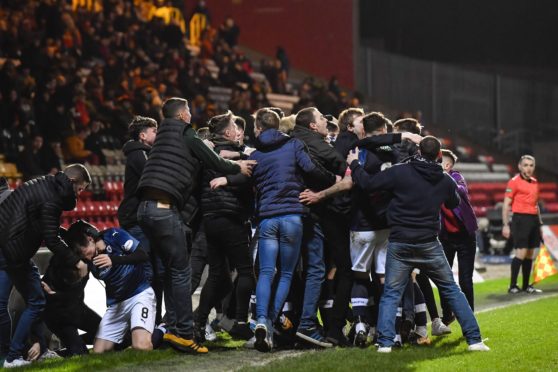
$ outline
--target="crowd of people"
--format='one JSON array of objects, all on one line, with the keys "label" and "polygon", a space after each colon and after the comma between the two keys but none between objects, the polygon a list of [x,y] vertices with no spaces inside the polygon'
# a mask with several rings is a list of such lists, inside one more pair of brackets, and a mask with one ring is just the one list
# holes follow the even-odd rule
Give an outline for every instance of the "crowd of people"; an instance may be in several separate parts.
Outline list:
[{"label": "crowd of people", "polygon": [[[3,140],[0,150],[10,159],[17,158],[28,182],[13,191],[3,179],[0,183],[0,343],[5,368],[27,365],[33,360],[85,354],[91,349],[95,354],[129,347],[148,351],[167,344],[184,353],[205,354],[218,329],[262,352],[291,347],[363,347],[376,343],[378,352],[386,353],[404,344],[430,345],[427,311],[433,337],[452,333],[449,324],[458,319],[470,351],[487,351],[475,317],[473,280],[477,223],[463,176],[453,169],[458,157],[432,136],[424,136],[420,121],[408,117],[391,122],[382,112],[364,112],[357,97],[347,97],[333,77],[327,86],[307,78],[298,89],[299,100],[289,117],[266,100],[267,92],[286,93],[289,62],[284,50],[278,47],[276,59],[260,63],[267,82],[251,79],[252,63],[236,49],[240,30],[229,17],[219,29],[206,28],[201,36],[200,57],[194,57],[183,43],[178,24],[142,20],[130,1],[108,0],[103,12],[70,11],[63,1],[49,0],[41,2],[7,1],[0,7],[0,49],[4,63],[0,69],[0,122]],[[67,230],[60,228],[61,213],[75,208],[80,193],[92,182],[86,164],[106,164],[101,146],[105,134],[117,139],[130,138],[121,148],[126,159],[124,194],[118,212],[120,227],[101,231],[85,220],[75,221]],[[540,239],[533,157],[520,159],[520,175],[511,180],[504,204],[504,236],[509,237],[509,211],[514,212],[512,226],[517,255],[512,264],[511,294],[521,292],[516,281],[521,268],[524,292],[539,292],[528,283],[534,250]],[[84,303],[84,293],[90,274],[106,284],[107,311],[102,317]],[[207,98],[210,85],[233,87],[229,111],[221,115]],[[27,305],[13,328],[7,309],[12,286],[22,295]],[[42,279],[31,259],[43,242],[54,253]],[[48,349],[47,329],[58,337],[64,347],[55,352]],[[195,312],[191,301],[207,265],[208,271]],[[202,60],[213,59],[219,68],[218,79],[213,78]],[[458,256],[459,286],[454,282],[451,265]],[[440,315],[430,281],[438,287],[441,299]],[[218,316],[210,321],[212,308]]]},{"label": "crowd of people", "polygon": [[[214,340],[214,326],[262,352],[289,347],[378,346],[379,353],[407,343],[429,345],[426,309],[432,320],[432,335],[439,336],[452,332],[448,325],[457,318],[471,351],[488,351],[473,313],[474,303],[472,276],[474,262],[476,219],[468,199],[466,182],[453,168],[457,158],[433,136],[421,136],[422,125],[414,119],[401,119],[392,124],[383,114],[350,107],[329,121],[316,107],[304,108],[294,115],[294,125],[281,125],[285,113],[274,107],[261,108],[254,113],[255,148],[245,146],[245,121],[231,112],[211,117],[203,141],[192,126],[188,100],[174,97],[162,103],[162,121],[138,115],[129,124],[130,140],[122,147],[126,157],[125,191],[118,213],[121,227],[102,231],[80,219],[59,233],[60,212],[75,208],[77,196],[92,182],[86,166],[74,163],[61,172],[29,181],[13,191],[3,184],[1,258],[2,310],[6,310],[11,286],[15,286],[27,302],[12,338],[2,338],[7,367],[25,365],[32,337],[44,339],[44,325],[62,341],[62,355],[85,354],[91,342],[95,353],[128,347],[146,351],[167,344],[184,353],[207,354],[206,340]],[[106,284],[107,312],[101,317],[84,304],[84,289],[90,273]],[[43,240],[54,254],[42,281],[31,259]],[[192,310],[192,296],[206,264],[209,270],[196,311]],[[461,290],[456,284],[449,264],[458,254]],[[443,315],[439,316],[430,281],[434,282],[441,294]],[[37,358],[57,357],[42,339]],[[209,313],[215,307],[217,319],[209,323]],[[80,329],[86,332],[84,337],[77,336]]]},{"label": "crowd of people", "polygon": [[[0,152],[11,162],[18,163],[26,180],[47,171],[54,173],[65,164],[86,160],[92,164],[106,164],[100,145],[119,149],[133,115],[150,116],[160,121],[161,104],[167,97],[180,96],[190,100],[192,112],[192,123],[196,128],[206,126],[208,119],[218,113],[219,107],[208,95],[210,86],[233,88],[228,107],[252,125],[251,112],[268,105],[267,94],[273,92],[300,95],[300,105],[324,107],[324,111],[336,114],[350,103],[351,97],[342,92],[334,79],[328,88],[310,78],[304,81],[298,91],[287,92],[287,76],[290,67],[285,49],[278,47],[276,58],[260,61],[260,69],[266,79],[252,79],[251,74],[255,69],[252,62],[237,47],[240,30],[232,18],[227,18],[221,26],[209,23],[203,31],[198,54],[193,52],[177,24],[173,22],[166,24],[158,17],[147,20],[132,2],[121,0],[106,0],[102,11],[95,12],[82,8],[72,10],[70,2],[64,0],[26,1],[3,1],[0,8]],[[207,66],[210,59],[220,69],[217,76],[212,75]],[[193,11],[210,15],[204,4]],[[35,161],[32,156],[50,160]],[[39,141],[44,144],[37,149]]]}]

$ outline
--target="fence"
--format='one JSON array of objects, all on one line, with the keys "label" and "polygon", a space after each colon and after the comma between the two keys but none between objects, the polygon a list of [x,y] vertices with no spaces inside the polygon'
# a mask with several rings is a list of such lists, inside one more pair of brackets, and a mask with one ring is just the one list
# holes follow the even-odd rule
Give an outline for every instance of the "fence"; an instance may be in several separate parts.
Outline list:
[{"label": "fence", "polygon": [[542,82],[509,78],[494,74],[482,73],[440,63],[418,60],[381,51],[368,47],[362,47],[359,53],[357,68],[357,88],[374,101],[394,109],[413,112],[422,111],[424,122],[435,124],[439,127],[447,128],[448,132],[468,137],[485,146],[496,146],[500,151],[516,155],[525,152],[533,152],[534,142],[542,138],[558,140],[558,86]]}]

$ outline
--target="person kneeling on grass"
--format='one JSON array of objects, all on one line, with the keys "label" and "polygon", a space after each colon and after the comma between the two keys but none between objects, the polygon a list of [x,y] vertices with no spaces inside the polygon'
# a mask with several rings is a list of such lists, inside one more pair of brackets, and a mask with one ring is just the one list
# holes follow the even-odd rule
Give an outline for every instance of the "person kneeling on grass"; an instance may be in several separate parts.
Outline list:
[{"label": "person kneeling on grass", "polygon": [[[46,295],[46,305],[43,317],[45,323],[49,330],[59,338],[65,349],[59,351],[60,355],[65,356],[83,355],[88,353],[87,345],[92,345],[101,320],[99,315],[85,304],[84,300],[85,296],[84,292],[89,278],[89,270],[83,273],[71,266],[65,265],[63,258],[55,254],[50,260],[49,265],[42,279],[41,284]],[[67,231],[61,228],[60,234],[65,240]],[[72,246],[77,256],[81,255],[81,250]],[[81,336],[79,330],[85,331]]]},{"label": "person kneeling on grass", "polygon": [[92,225],[86,222],[79,220],[70,226],[66,238],[69,245],[79,249],[82,259],[88,262],[91,272],[95,278],[103,280],[106,286],[107,310],[101,321],[96,336],[93,349],[94,354],[113,350],[116,344],[122,343],[127,332],[131,330],[132,348],[139,350],[151,350],[158,345],[162,339],[161,331],[157,328],[154,334],[156,307],[155,295],[144,272],[144,263],[149,259],[147,254],[141,248],[138,241],[123,229],[113,228],[100,232]]}]

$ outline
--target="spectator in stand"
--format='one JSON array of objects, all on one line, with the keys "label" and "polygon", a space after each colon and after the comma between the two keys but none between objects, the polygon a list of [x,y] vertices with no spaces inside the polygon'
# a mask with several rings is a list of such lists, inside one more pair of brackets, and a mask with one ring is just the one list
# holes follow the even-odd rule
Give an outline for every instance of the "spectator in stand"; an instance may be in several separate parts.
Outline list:
[{"label": "spectator in stand", "polygon": [[93,165],[99,165],[99,160],[98,156],[89,150],[85,149],[85,141],[89,135],[90,131],[88,128],[79,128],[74,135],[67,137],[65,141],[66,155],[66,160],[69,162],[78,162],[82,163],[87,162],[91,163]]},{"label": "spectator in stand", "polygon": [[[450,175],[457,184],[457,188],[460,198],[460,205],[456,208],[452,209],[442,206],[442,221],[440,235],[440,240],[450,267],[452,267],[456,254],[458,260],[459,286],[466,297],[470,307],[474,311],[474,301],[473,278],[476,249],[476,243],[477,219],[470,202],[466,181],[460,173],[453,168],[458,158],[451,150],[442,149],[442,167],[446,173]],[[443,314],[442,320],[447,326],[454,318],[445,299],[441,299]]]},{"label": "spectator in stand", "polygon": [[234,48],[238,43],[238,39],[240,32],[240,28],[236,25],[234,20],[231,16],[227,16],[224,22],[219,29],[219,36],[227,43],[229,47]]},{"label": "spectator in stand", "polygon": [[92,120],[90,127],[90,132],[84,142],[85,144],[85,149],[91,151],[99,160],[99,165],[107,165],[107,160],[102,150],[101,139],[103,127],[103,123],[98,120]]},{"label": "spectator in stand", "polygon": [[[543,292],[529,284],[530,277],[535,249],[540,246],[542,233],[541,229],[543,224],[538,206],[539,196],[538,180],[533,177],[535,169],[535,158],[530,155],[523,155],[520,159],[518,165],[519,173],[510,180],[507,185],[502,212],[503,227],[502,234],[507,240],[512,236],[515,255],[511,264],[511,280],[508,293],[517,294],[522,290],[530,294]],[[523,284],[521,289],[516,285],[520,269],[522,270]],[[510,209],[513,214],[510,227]]]},{"label": "spectator in stand", "polygon": [[18,168],[23,175],[23,180],[26,181],[39,176],[49,173],[50,169],[44,169],[42,165],[43,156],[42,158],[43,138],[39,135],[34,135],[30,142],[20,154]]}]

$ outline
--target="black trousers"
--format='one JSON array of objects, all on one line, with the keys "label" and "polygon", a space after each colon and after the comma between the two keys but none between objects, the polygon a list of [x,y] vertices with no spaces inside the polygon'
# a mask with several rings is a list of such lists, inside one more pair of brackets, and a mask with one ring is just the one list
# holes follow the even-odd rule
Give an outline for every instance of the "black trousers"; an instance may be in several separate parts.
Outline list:
[{"label": "black trousers", "polygon": [[[234,291],[235,319],[244,323],[247,319],[250,297],[255,286],[252,261],[249,253],[250,235],[249,226],[237,218],[230,216],[213,216],[205,218],[205,229],[208,251],[209,274],[201,293],[199,305],[196,317],[197,324],[205,324],[211,308],[222,301],[230,291]],[[230,272],[234,268],[237,272],[236,286],[232,283]]]},{"label": "black trousers", "polygon": [[[459,285],[467,300],[472,310],[474,310],[474,301],[473,278],[476,248],[476,241],[475,236],[462,236],[464,237],[450,238],[445,238],[440,240],[443,246],[446,257],[451,268],[455,257],[457,254],[458,262],[458,269]],[[446,301],[442,298],[441,300],[444,320],[450,317],[451,311]]]},{"label": "black trousers", "polygon": [[191,277],[191,295],[195,292],[200,284],[203,272],[205,267],[208,263],[207,242],[206,238],[204,225],[203,220],[198,230],[195,235],[192,246],[190,263],[192,272]]},{"label": "black trousers", "polygon": [[[87,344],[93,344],[97,330],[101,320],[100,316],[86,305],[82,303],[75,313],[70,316],[65,313],[59,313],[54,309],[49,309],[47,304],[47,310],[44,314],[44,319],[45,323],[51,332],[55,334],[61,341],[67,350],[67,356],[80,355],[88,353]],[[77,330],[81,330],[87,332],[80,336]]]},{"label": "black trousers", "polygon": [[350,246],[349,221],[347,216],[332,212],[328,212],[320,216],[320,223],[322,227],[324,235],[326,263],[326,270],[330,270],[333,264],[336,268],[335,280],[336,282],[336,292],[331,314],[331,333],[340,332],[345,324],[353,281],[352,266],[350,255]]}]

